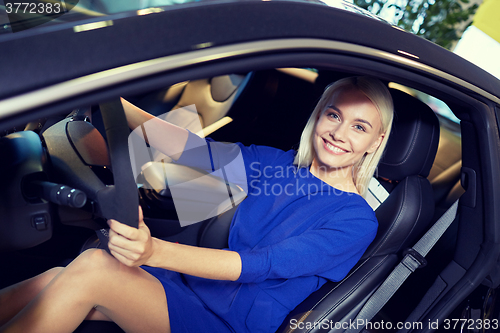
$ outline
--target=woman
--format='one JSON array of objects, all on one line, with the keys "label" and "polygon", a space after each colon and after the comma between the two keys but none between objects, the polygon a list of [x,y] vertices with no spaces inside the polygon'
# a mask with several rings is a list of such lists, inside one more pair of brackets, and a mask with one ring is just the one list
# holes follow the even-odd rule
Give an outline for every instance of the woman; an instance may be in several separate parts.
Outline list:
[{"label": "woman", "polygon": [[[101,250],[86,251],[65,268],[56,268],[0,292],[0,332],[71,332],[84,320],[112,320],[129,332],[274,332],[291,310],[328,280],[337,281],[342,279],[356,263],[375,236],[377,225],[375,215],[362,197],[384,149],[392,123],[392,100],[386,87],[377,80],[364,77],[354,77],[340,80],[328,87],[311,115],[302,135],[298,152],[285,152],[267,147],[241,147],[249,188],[248,196],[240,205],[233,219],[227,250],[206,249],[176,244],[152,238],[139,210],[139,228],[135,229],[109,219],[110,233],[109,248],[112,256]],[[148,131],[148,142],[181,163],[193,157],[181,151],[200,139],[185,130],[157,120],[157,130]],[[135,128],[153,117],[123,100],[130,127]],[[167,143],[161,137],[165,131],[171,135]],[[295,172],[283,172],[291,167]]]}]

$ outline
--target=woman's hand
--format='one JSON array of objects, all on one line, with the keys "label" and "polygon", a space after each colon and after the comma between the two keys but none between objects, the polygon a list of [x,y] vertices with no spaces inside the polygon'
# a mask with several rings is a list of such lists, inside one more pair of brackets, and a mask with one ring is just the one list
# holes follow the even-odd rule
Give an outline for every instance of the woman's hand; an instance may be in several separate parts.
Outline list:
[{"label": "woman's hand", "polygon": [[111,219],[107,221],[110,227],[108,247],[112,255],[123,264],[130,267],[145,265],[161,268],[208,279],[237,281],[241,273],[242,265],[240,255],[233,251],[203,248],[174,243],[151,237],[149,229],[143,221],[142,210],[139,206],[139,225],[138,229],[126,225]]},{"label": "woman's hand", "polygon": [[123,264],[130,267],[135,267],[145,264],[151,257],[153,253],[153,241],[149,229],[144,222],[142,210],[139,205],[139,224],[137,229],[111,219],[107,221],[110,228],[109,235],[109,240],[108,247],[112,255]]}]

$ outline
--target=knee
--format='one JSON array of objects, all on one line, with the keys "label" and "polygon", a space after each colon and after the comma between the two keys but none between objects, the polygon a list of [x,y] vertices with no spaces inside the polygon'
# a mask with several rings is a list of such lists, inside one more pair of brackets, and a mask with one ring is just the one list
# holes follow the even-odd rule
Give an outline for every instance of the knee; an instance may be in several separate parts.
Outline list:
[{"label": "knee", "polygon": [[75,260],[68,265],[68,270],[76,272],[78,274],[88,274],[97,273],[101,274],[106,271],[116,269],[119,264],[120,263],[105,251],[100,249],[89,249],[80,254]]},{"label": "knee", "polygon": [[37,294],[41,291],[64,269],[63,267],[56,267],[51,269],[50,269],[43,273],[31,279],[30,278],[31,283],[30,285],[35,294]]},{"label": "knee", "polygon": [[47,283],[49,282],[57,276],[64,268],[62,267],[55,267],[48,270],[43,274],[44,280],[48,281],[47,282]]}]

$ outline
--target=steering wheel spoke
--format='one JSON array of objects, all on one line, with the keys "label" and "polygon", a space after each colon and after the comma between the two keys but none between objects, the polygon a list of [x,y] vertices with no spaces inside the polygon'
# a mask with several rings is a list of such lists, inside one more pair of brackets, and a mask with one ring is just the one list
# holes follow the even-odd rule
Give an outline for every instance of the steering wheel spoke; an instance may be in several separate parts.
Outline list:
[{"label": "steering wheel spoke", "polygon": [[106,132],[113,175],[114,185],[105,187],[98,192],[98,201],[101,215],[105,218],[110,219],[114,219],[130,226],[138,228],[138,207],[139,203],[137,186],[135,182],[129,155],[128,142],[129,130],[125,114],[120,99],[100,104],[101,112]]}]

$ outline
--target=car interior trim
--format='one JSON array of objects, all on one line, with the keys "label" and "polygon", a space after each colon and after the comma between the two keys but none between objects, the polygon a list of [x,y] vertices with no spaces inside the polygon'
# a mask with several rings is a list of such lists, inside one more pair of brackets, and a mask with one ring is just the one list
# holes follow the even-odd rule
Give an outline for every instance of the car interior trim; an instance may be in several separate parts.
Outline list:
[{"label": "car interior trim", "polygon": [[459,78],[432,67],[398,55],[368,47],[342,42],[319,39],[308,39],[299,38],[295,39],[279,39],[242,43],[199,50],[144,61],[88,75],[0,101],[1,118],[7,117],[19,112],[48,104],[83,93],[151,75],[176,68],[185,67],[211,61],[240,56],[246,56],[263,52],[276,51],[313,50],[336,51],[349,52],[354,54],[373,57],[382,60],[387,60],[440,77],[474,92],[495,102],[500,104],[500,99],[480,88]]},{"label": "car interior trim", "polygon": [[305,81],[310,83],[314,83],[318,77],[318,73],[306,69],[298,68],[277,68],[278,71],[282,72],[287,74],[301,79]]},{"label": "car interior trim", "polygon": [[228,124],[232,122],[234,120],[230,117],[226,116],[217,121],[205,127],[200,131],[196,133],[195,134],[201,137],[206,137],[208,136],[217,130]]}]

